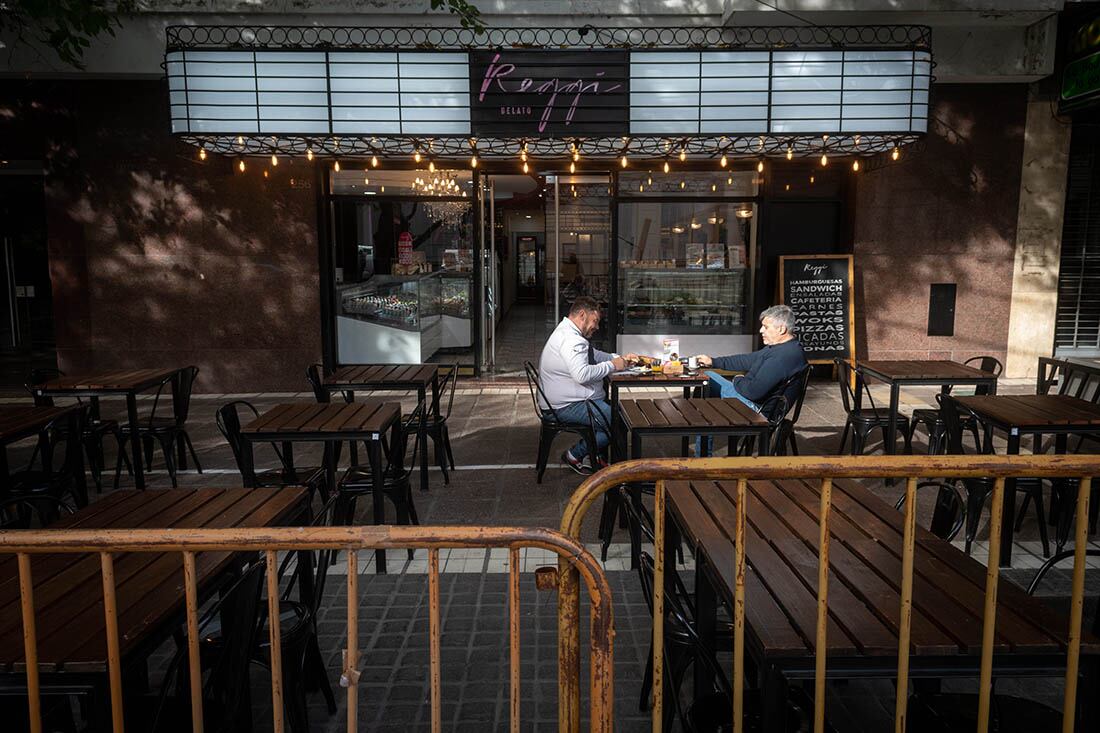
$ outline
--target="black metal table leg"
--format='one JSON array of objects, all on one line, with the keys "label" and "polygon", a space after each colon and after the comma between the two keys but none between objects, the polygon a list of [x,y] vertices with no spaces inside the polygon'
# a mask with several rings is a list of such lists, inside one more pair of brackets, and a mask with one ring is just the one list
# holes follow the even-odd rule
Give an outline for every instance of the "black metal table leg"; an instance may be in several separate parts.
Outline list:
[{"label": "black metal table leg", "polygon": [[[385,523],[384,488],[384,474],[382,464],[381,437],[368,441],[368,446],[372,475],[373,524],[378,525]],[[385,551],[379,548],[376,552],[376,573],[386,573]],[[400,446],[391,446],[391,450],[400,450]]]},{"label": "black metal table leg", "polygon": [[245,488],[254,488],[256,484],[254,466],[254,460],[253,441],[244,438],[241,442],[241,465],[242,483]]},{"label": "black metal table leg", "polygon": [[142,443],[140,435],[135,391],[131,390],[126,392],[126,400],[129,426],[132,443],[132,451],[135,488],[145,490],[144,463],[144,458],[142,454]]},{"label": "black metal table leg", "polygon": [[[690,446],[690,437],[686,435],[682,437],[681,446],[681,456],[685,457],[689,456]],[[686,399],[690,399],[691,395],[691,386],[683,386],[683,397]]]},{"label": "black metal table leg", "polygon": [[[428,409],[427,405],[421,413],[420,424],[418,430],[418,439],[420,448],[421,478],[421,491],[428,491],[429,486],[427,454],[427,429]],[[418,399],[419,403],[424,404],[426,397],[426,390],[422,385],[418,390]],[[433,388],[433,392],[438,391]]]},{"label": "black metal table leg", "polygon": [[[717,600],[715,591],[706,573],[706,558],[698,551],[696,557],[695,584],[696,618],[700,645],[699,654],[706,654],[708,650],[714,650],[716,642],[717,614]],[[714,682],[710,667],[705,660],[697,656],[693,666],[694,692],[696,701],[713,691]]]},{"label": "black metal table leg", "polygon": [[[1008,478],[1005,482],[1001,533],[1001,542],[999,563],[1001,567],[1011,567],[1016,507],[1016,478]],[[1019,431],[1014,428],[1009,431],[1006,453],[1010,455],[1018,455],[1020,440]]]}]

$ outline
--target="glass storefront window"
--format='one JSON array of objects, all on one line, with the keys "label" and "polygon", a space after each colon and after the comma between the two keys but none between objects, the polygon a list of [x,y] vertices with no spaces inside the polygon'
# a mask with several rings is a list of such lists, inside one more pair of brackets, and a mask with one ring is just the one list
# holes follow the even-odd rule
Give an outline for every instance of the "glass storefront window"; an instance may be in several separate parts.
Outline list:
[{"label": "glass storefront window", "polygon": [[470,171],[349,171],[331,172],[333,251],[337,356],[341,364],[472,361],[473,339],[472,317],[474,228],[472,178]]}]

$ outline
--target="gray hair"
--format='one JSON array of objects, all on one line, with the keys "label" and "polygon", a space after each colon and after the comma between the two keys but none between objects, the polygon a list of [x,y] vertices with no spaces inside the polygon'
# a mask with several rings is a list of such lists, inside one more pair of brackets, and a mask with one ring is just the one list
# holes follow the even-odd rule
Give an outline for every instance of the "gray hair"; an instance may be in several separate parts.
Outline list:
[{"label": "gray hair", "polygon": [[783,305],[775,305],[764,310],[760,315],[761,322],[766,318],[770,319],[778,325],[784,326],[788,332],[794,332],[797,319],[795,313],[789,306]]}]

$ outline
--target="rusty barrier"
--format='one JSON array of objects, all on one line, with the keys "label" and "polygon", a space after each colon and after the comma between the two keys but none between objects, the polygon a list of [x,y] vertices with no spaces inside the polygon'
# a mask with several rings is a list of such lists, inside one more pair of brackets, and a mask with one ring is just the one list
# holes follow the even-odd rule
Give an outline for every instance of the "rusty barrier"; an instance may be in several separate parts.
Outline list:
[{"label": "rusty barrier", "polygon": [[[1083,608],[1089,501],[1092,475],[1100,475],[1100,455],[1049,455],[1027,456],[976,455],[972,456],[876,456],[782,457],[632,460],[612,465],[585,480],[568,502],[560,527],[562,534],[578,539],[583,519],[596,500],[611,489],[630,482],[655,482],[653,619],[663,618],[665,512],[666,480],[736,480],[736,524],[734,538],[743,539],[746,525],[745,496],[749,480],[807,479],[820,481],[821,489],[813,732],[824,733],[827,626],[831,492],[833,479],[904,479],[906,496],[903,544],[895,732],[906,730],[911,622],[918,479],[924,477],[992,478],[994,482],[990,502],[990,532],[980,659],[978,732],[986,733],[989,727],[1002,517],[1006,478],[1079,478],[1076,506],[1075,546],[1063,707],[1063,733],[1074,731]],[[559,562],[559,731],[571,733],[580,729],[579,585],[577,571],[565,562]],[[743,713],[745,604],[753,601],[745,596],[745,542],[735,541],[733,628],[733,723],[735,733],[744,731]],[[653,732],[662,732],[663,624],[653,624]]]},{"label": "rusty barrier", "polygon": [[549,529],[522,527],[463,527],[457,526],[371,527],[264,528],[258,529],[71,530],[21,530],[0,532],[0,554],[16,554],[18,563],[31,731],[41,733],[42,727],[31,555],[46,553],[96,553],[100,554],[106,627],[111,715],[114,733],[123,731],[123,703],[113,556],[125,552],[180,553],[184,581],[192,720],[195,733],[203,730],[198,622],[199,594],[196,586],[195,555],[205,551],[261,552],[265,553],[274,731],[284,731],[283,711],[277,551],[326,550],[347,551],[347,641],[343,679],[347,685],[347,731],[357,731],[358,634],[351,631],[358,628],[358,550],[425,548],[429,554],[429,628],[431,731],[441,731],[441,681],[439,572],[439,550],[446,548],[509,548],[510,693],[510,730],[520,731],[520,616],[519,593],[520,551],[526,547],[555,551],[564,567],[571,568],[573,581],[582,576],[590,597],[590,662],[591,730],[606,733],[612,731],[613,623],[610,588],[597,560],[577,542]]}]

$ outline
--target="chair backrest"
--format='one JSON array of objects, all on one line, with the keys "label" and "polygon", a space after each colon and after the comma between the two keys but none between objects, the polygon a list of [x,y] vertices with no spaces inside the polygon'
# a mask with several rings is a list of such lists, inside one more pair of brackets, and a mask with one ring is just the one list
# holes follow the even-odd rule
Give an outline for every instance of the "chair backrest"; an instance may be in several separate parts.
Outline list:
[{"label": "chair backrest", "polygon": [[[51,474],[63,473],[71,477],[83,473],[83,432],[86,426],[88,407],[83,405],[72,411],[59,416],[50,421],[40,433],[39,450],[42,471]],[[64,452],[58,462],[57,447],[64,443]]]},{"label": "chair backrest", "polygon": [[180,370],[176,387],[173,392],[173,410],[177,425],[183,427],[189,415],[189,408],[195,382],[200,369],[196,366],[192,365]]},{"label": "chair backrest", "polygon": [[[335,551],[330,549],[316,551],[304,551],[287,553],[279,568],[279,578],[283,578],[291,561],[294,561],[294,571],[289,583],[281,584],[284,588],[281,597],[284,601],[294,597],[299,591],[303,578],[308,574],[312,581],[312,596],[308,599],[310,615],[315,617],[322,601],[328,572]],[[333,526],[338,495],[333,495],[327,499],[310,522],[311,527]]]},{"label": "chair backrest", "polygon": [[64,376],[64,374],[61,370],[54,368],[35,368],[30,371],[27,381],[24,386],[31,395],[34,402],[35,406],[40,406],[51,407],[55,404],[52,396],[46,395],[39,395],[35,388],[43,384],[48,381]]},{"label": "chair backrest", "polygon": [[941,418],[944,423],[946,443],[945,448],[945,455],[962,455],[966,453],[963,441],[963,430],[961,414],[965,409],[957,400],[948,395],[936,394],[935,398],[940,407]]},{"label": "chair backrest", "polygon": [[331,401],[330,393],[323,387],[322,372],[322,364],[315,363],[308,366],[306,370],[306,377],[313,391],[315,398],[318,403],[327,403]]},{"label": "chair backrest", "polygon": [[[1051,569],[1068,558],[1074,557],[1076,550],[1070,549],[1055,554],[1045,561],[1037,571],[1026,591],[1028,595],[1034,595],[1043,579]],[[1100,636],[1100,604],[1094,609],[1092,631],[1093,636]],[[1100,549],[1087,548],[1085,557],[1100,557]]]},{"label": "chair backrest", "polygon": [[811,373],[811,365],[806,364],[804,368],[787,381],[791,384],[782,392],[788,403],[788,410],[791,414],[789,419],[792,423],[797,423],[806,394],[808,390],[808,385]]},{"label": "chair backrest", "polygon": [[[953,540],[965,524],[966,518],[966,502],[961,491],[955,483],[948,481],[922,481],[917,484],[918,493],[922,489],[938,488],[940,494],[937,498],[936,511],[933,516],[933,521],[929,529],[933,534],[947,541]],[[895,504],[895,508],[900,511],[904,507],[907,495],[903,493]],[[946,518],[942,516],[942,511],[950,511],[950,516]],[[950,504],[944,499],[944,495],[948,497]]]},{"label": "chair backrest", "polygon": [[836,368],[837,380],[840,387],[842,401],[842,405],[846,414],[850,414],[854,408],[858,408],[858,404],[852,386],[854,370],[851,364],[843,358],[837,357],[834,362]]},{"label": "chair backrest", "polygon": [[449,373],[444,378],[440,394],[441,398],[446,396],[447,402],[446,410],[441,414],[444,420],[448,419],[451,413],[456,389],[459,367],[458,361],[450,367]]},{"label": "chair backrest", "polygon": [[545,412],[551,412],[556,420],[558,420],[557,414],[550,404],[542,390],[540,382],[538,369],[529,361],[524,361],[524,367],[528,385],[536,417],[541,421],[546,419]]},{"label": "chair backrest", "polygon": [[231,448],[238,470],[245,479],[254,479],[254,470],[251,476],[245,476],[245,470],[242,460],[243,442],[241,438],[241,432],[242,424],[239,411],[243,410],[250,413],[252,417],[258,417],[258,412],[252,404],[243,400],[237,400],[221,406],[216,413],[216,425]]},{"label": "chair backrest", "polygon": [[[964,362],[965,365],[976,367],[982,371],[987,372],[999,377],[1003,370],[1003,365],[997,358],[987,355],[972,357]],[[986,395],[990,394],[990,388],[986,385],[977,385],[974,390],[974,395]]]}]

